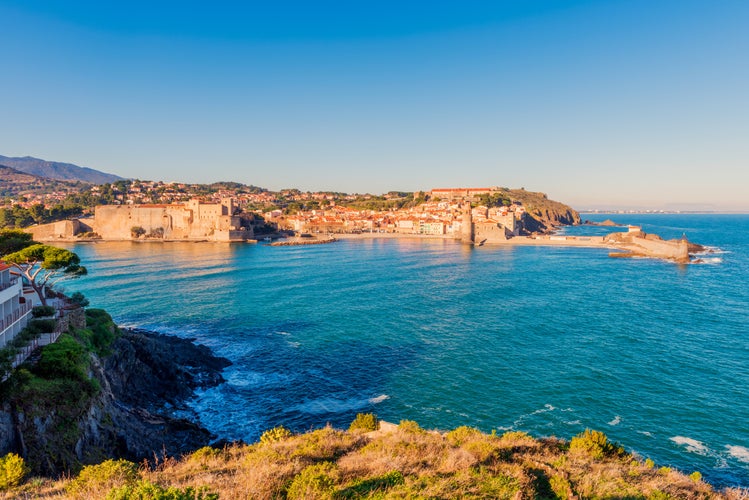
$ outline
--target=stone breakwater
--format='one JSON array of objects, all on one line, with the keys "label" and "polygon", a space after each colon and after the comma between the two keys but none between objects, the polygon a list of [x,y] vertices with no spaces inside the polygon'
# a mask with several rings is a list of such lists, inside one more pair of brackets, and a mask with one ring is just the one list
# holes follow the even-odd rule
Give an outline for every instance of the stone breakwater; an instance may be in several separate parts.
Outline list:
[{"label": "stone breakwater", "polygon": [[281,241],[272,243],[268,246],[294,246],[313,245],[333,243],[337,241],[337,238],[320,239],[316,239],[296,238],[291,240],[285,241]]}]

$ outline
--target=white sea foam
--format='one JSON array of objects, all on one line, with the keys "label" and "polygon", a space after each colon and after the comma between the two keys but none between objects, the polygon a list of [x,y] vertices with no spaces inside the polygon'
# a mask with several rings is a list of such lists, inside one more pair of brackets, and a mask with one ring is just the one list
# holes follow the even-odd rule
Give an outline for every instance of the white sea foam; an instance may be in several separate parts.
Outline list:
[{"label": "white sea foam", "polygon": [[579,420],[575,420],[571,421],[565,421],[564,423],[568,425],[580,425],[581,423],[581,421]]},{"label": "white sea foam", "polygon": [[729,455],[744,463],[749,463],[749,448],[741,446],[733,445],[726,445],[725,447],[728,451]]},{"label": "white sea foam", "polygon": [[364,408],[372,404],[377,404],[390,398],[384,394],[373,398],[361,399],[353,398],[349,399],[321,398],[306,402],[296,406],[295,409],[303,413],[311,414],[340,413]]},{"label": "white sea foam", "polygon": [[369,398],[369,402],[373,404],[377,404],[382,402],[390,398],[391,397],[385,394],[383,394],[373,398]]},{"label": "white sea foam", "polygon": [[651,437],[652,437],[652,433],[648,431],[636,431],[639,433],[646,436]]},{"label": "white sea foam", "polygon": [[614,426],[618,425],[621,421],[621,417],[618,415],[616,415],[612,420],[608,422],[608,425],[613,426]]},{"label": "white sea foam", "polygon": [[696,253],[696,255],[722,254],[729,253],[730,253],[730,251],[724,250],[718,247],[709,246],[705,246],[705,251]]},{"label": "white sea foam", "polygon": [[677,444],[685,447],[688,452],[706,456],[710,454],[709,448],[703,443],[697,440],[688,437],[680,436],[675,436],[670,438],[670,440]]},{"label": "white sea foam", "polygon": [[227,375],[227,384],[231,386],[242,388],[249,387],[263,387],[286,384],[290,380],[290,376],[279,373],[269,373],[247,372],[233,371]]},{"label": "white sea foam", "polygon": [[721,257],[700,257],[694,261],[693,260],[693,264],[712,265],[722,264],[723,260]]}]

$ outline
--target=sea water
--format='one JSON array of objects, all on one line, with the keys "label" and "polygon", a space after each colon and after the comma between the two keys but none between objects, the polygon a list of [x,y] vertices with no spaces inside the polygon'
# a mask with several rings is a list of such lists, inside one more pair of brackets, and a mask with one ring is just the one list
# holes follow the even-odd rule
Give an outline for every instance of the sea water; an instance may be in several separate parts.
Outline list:
[{"label": "sea water", "polygon": [[[749,215],[585,215],[600,222],[607,218],[673,239],[684,235],[713,249],[699,264],[682,265],[651,259],[611,259],[606,249],[486,246],[471,248],[452,241],[429,239],[365,239],[310,246],[274,247],[258,244],[182,243],[96,243],[72,245],[90,271],[88,276],[64,284],[67,292],[82,291],[95,307],[107,309],[119,323],[197,339],[234,363],[224,373],[227,383],[201,393],[193,403],[202,424],[222,438],[255,441],[264,430],[281,424],[299,432],[329,424],[346,428],[357,412],[373,412],[386,421],[415,420],[424,428],[449,429],[465,424],[489,431],[523,430],[535,435],[569,438],[587,428],[600,430],[629,450],[688,473],[697,469],[713,484],[749,486]],[[618,229],[584,226],[566,229],[569,234],[600,234]]]}]

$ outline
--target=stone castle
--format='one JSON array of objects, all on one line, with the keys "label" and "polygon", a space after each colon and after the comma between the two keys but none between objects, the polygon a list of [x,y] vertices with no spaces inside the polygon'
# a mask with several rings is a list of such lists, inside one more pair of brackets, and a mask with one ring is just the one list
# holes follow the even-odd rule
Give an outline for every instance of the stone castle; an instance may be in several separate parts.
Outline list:
[{"label": "stone castle", "polygon": [[94,220],[86,219],[65,221],[37,226],[28,229],[37,241],[46,241],[73,238],[85,233],[95,233],[95,237],[105,240],[138,240],[203,241],[244,241],[254,238],[252,226],[235,213],[233,199],[225,198],[218,203],[203,203],[195,199],[182,204],[104,205],[95,207]]}]

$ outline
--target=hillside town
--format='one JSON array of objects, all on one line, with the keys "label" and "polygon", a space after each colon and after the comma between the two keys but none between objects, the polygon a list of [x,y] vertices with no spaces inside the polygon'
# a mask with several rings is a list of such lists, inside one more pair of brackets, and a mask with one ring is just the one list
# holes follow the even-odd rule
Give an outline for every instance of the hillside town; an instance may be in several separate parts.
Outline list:
[{"label": "hillside town", "polygon": [[82,217],[33,226],[29,229],[39,241],[78,237],[110,239],[143,239],[241,241],[251,240],[258,234],[339,234],[388,233],[461,237],[468,224],[473,224],[473,230],[486,235],[488,239],[507,239],[525,232],[526,207],[520,201],[511,199],[509,190],[500,187],[434,189],[428,192],[406,193],[394,192],[381,196],[318,192],[308,193],[290,189],[275,193],[258,189],[226,188],[216,190],[197,197],[195,191],[185,184],[139,183],[129,185],[127,191],[107,185],[90,187],[90,194],[111,197],[110,204],[95,205],[93,217]]}]

